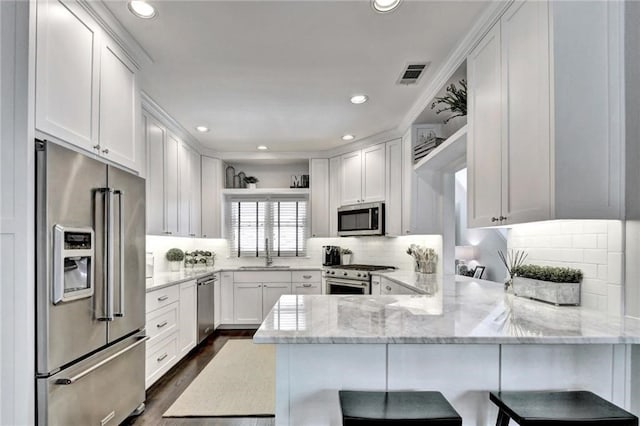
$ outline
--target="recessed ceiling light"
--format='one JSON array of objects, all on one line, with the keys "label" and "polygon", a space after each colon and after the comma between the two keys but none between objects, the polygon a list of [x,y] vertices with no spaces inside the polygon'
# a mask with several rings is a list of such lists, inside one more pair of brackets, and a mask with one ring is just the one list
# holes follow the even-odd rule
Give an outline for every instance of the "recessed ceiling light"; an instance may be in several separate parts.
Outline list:
[{"label": "recessed ceiling light", "polygon": [[264,145],[261,145],[256,148],[259,150],[267,150],[268,148],[268,147]]},{"label": "recessed ceiling light", "polygon": [[131,12],[139,18],[148,19],[154,18],[157,14],[156,9],[150,4],[143,0],[130,0],[128,3],[128,7]]},{"label": "recessed ceiling light", "polygon": [[372,0],[372,6],[375,11],[383,13],[392,11],[399,6],[401,0]]},{"label": "recessed ceiling light", "polygon": [[350,141],[355,139],[355,136],[350,134],[345,134],[347,135],[342,136],[342,140],[346,141]]},{"label": "recessed ceiling light", "polygon": [[204,133],[209,132],[210,129],[208,127],[201,125],[197,126],[196,125],[196,130],[201,133]]},{"label": "recessed ceiling light", "polygon": [[361,94],[359,95],[355,95],[351,97],[350,101],[354,104],[362,104],[368,101],[368,96],[366,95]]}]

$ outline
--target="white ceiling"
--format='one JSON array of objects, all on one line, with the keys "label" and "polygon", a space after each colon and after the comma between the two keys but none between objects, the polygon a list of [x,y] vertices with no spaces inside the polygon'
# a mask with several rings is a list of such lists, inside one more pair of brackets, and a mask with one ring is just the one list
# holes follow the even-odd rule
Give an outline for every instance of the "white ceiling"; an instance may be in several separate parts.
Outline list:
[{"label": "white ceiling", "polygon": [[[396,11],[386,14],[374,13],[368,0],[346,1],[152,1],[159,15],[153,20],[142,20],[129,13],[124,0],[105,2],[115,16],[151,56],[154,63],[142,70],[142,88],[202,144],[217,151],[255,151],[257,145],[264,144],[272,151],[320,151],[344,145],[341,136],[346,133],[355,134],[357,140],[395,128],[417,99],[431,77],[451,51],[471,27],[487,3],[478,1],[404,1]],[[417,86],[399,86],[396,82],[407,63],[429,61],[431,65]],[[366,93],[371,101],[362,105],[352,105],[348,99],[355,93]],[[212,129],[206,134],[197,133],[193,128],[202,123]]]}]

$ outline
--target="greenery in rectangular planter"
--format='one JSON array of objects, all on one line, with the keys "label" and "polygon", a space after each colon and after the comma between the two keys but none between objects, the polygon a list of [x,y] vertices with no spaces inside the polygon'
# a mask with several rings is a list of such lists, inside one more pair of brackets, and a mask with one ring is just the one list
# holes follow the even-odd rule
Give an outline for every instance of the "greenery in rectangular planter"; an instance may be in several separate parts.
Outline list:
[{"label": "greenery in rectangular planter", "polygon": [[582,281],[583,275],[582,271],[577,269],[569,268],[545,266],[533,265],[523,265],[515,268],[513,272],[515,276],[537,280],[558,283],[579,283]]}]

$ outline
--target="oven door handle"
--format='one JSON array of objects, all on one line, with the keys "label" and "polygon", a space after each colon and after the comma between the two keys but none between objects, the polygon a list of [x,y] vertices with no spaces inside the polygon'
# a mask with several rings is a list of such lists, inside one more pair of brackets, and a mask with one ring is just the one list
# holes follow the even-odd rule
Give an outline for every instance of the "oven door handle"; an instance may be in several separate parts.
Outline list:
[{"label": "oven door handle", "polygon": [[341,279],[337,278],[331,278],[326,280],[327,285],[331,285],[334,284],[352,287],[359,288],[365,288],[369,285],[368,284],[367,282],[348,280]]}]

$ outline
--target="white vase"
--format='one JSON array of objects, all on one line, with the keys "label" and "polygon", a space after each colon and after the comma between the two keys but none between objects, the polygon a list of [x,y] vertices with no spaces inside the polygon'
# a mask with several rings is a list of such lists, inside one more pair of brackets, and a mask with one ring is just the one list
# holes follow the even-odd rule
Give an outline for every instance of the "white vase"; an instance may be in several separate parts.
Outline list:
[{"label": "white vase", "polygon": [[172,272],[178,272],[180,271],[181,263],[183,262],[179,261],[170,261],[169,264],[169,270]]},{"label": "white vase", "polygon": [[349,265],[351,262],[351,254],[343,254],[342,257],[342,264],[347,265]]},{"label": "white vase", "polygon": [[256,183],[248,183],[248,189],[256,189],[257,186]]}]

